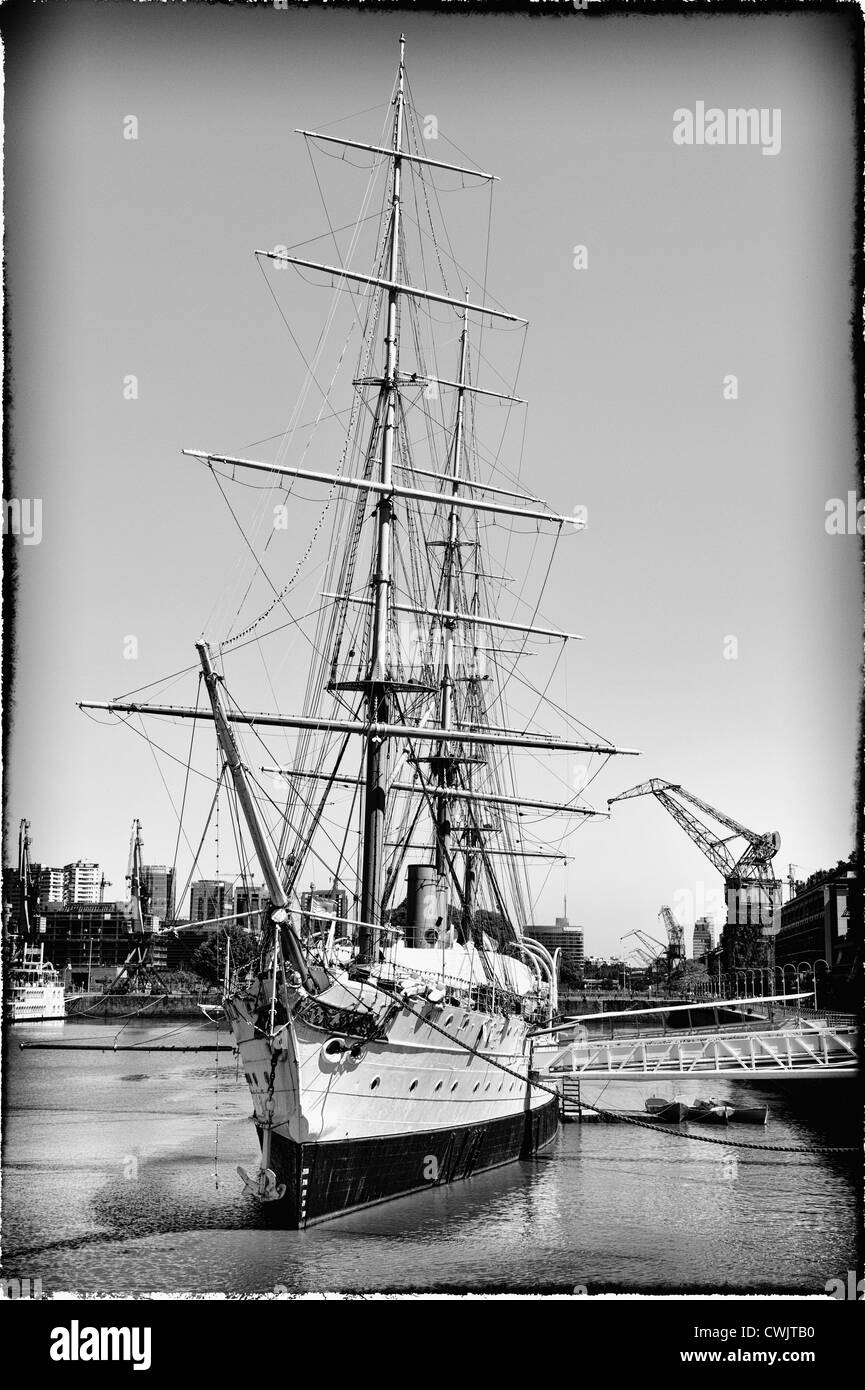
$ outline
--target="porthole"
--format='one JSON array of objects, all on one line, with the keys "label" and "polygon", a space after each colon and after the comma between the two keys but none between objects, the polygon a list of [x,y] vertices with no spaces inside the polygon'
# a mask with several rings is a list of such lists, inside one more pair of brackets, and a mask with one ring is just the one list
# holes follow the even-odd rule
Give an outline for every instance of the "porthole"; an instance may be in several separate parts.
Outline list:
[{"label": "porthole", "polygon": [[454,1082],[451,1086],[451,1092],[455,1092],[456,1091],[458,1086],[458,1082]]},{"label": "porthole", "polygon": [[441,1090],[443,1083],[441,1080],[436,1083],[435,1090],[437,1092]]},{"label": "porthole", "polygon": [[451,1014],[444,1020],[443,1027],[447,1027],[453,1023],[454,1016],[455,1015]]},{"label": "porthole", "polygon": [[372,1081],[370,1085],[370,1089],[375,1090],[379,1086],[380,1082],[380,1077],[375,1077]]},{"label": "porthole", "polygon": [[417,1088],[418,1084],[418,1079],[416,1078],[412,1080],[412,1081],[409,1087],[409,1091],[412,1092]]},{"label": "porthole", "polygon": [[500,1093],[502,1092],[504,1083],[500,1083],[500,1084],[498,1089]]},{"label": "porthole", "polygon": [[490,1084],[488,1081],[485,1086],[485,1091],[489,1091],[490,1089]]},{"label": "porthole", "polygon": [[479,1082],[474,1085],[473,1089],[473,1093],[475,1093],[479,1090],[480,1086],[480,1082]]}]

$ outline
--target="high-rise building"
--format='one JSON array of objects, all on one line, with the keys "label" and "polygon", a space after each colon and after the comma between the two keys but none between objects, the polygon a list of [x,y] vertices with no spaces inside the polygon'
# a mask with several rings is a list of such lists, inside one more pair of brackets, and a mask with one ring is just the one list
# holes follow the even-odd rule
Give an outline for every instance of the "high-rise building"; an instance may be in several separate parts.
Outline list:
[{"label": "high-rise building", "polygon": [[75,903],[98,903],[100,891],[100,870],[98,864],[81,860],[63,866],[63,902],[68,905]]},{"label": "high-rise building", "polygon": [[568,966],[573,973],[582,975],[584,967],[584,934],[581,927],[571,925],[567,917],[556,917],[555,927],[534,926],[526,932],[530,938],[538,941],[553,957],[557,949],[561,950],[561,964]]},{"label": "high-rise building", "polygon": [[712,921],[707,917],[701,917],[696,920],[693,931],[693,961],[704,960],[714,947],[714,935]]},{"label": "high-rise building", "polygon": [[142,890],[149,899],[148,911],[162,923],[175,920],[175,869],[164,865],[143,865],[142,870]]},{"label": "high-rise building", "polygon": [[230,915],[234,910],[234,892],[231,882],[222,880],[210,879],[195,882],[191,885],[190,900],[190,923],[207,922]]},{"label": "high-rise building", "polygon": [[62,903],[64,899],[64,870],[58,867],[41,866],[38,878],[38,895],[40,904],[45,905],[52,903]]}]

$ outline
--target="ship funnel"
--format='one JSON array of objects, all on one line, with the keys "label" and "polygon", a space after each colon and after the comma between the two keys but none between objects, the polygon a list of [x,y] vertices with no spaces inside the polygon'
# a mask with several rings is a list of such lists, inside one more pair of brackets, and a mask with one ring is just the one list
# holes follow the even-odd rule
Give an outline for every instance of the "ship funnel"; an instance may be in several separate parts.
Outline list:
[{"label": "ship funnel", "polygon": [[410,864],[408,870],[406,936],[406,946],[417,948],[433,948],[440,945],[447,928],[443,896],[440,892],[436,867],[429,864]]}]

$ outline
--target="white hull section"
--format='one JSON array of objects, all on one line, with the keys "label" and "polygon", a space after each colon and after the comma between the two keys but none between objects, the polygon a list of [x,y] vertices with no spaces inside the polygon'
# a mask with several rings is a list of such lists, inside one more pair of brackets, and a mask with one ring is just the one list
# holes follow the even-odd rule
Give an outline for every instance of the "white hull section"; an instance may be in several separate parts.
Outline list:
[{"label": "white hull section", "polygon": [[[550,1094],[528,1083],[531,1047],[527,1022],[519,1015],[503,1016],[450,1003],[434,1004],[419,998],[401,1006],[390,1022],[386,1040],[370,1041],[339,1038],[298,1018],[278,1033],[274,1053],[239,998],[229,1002],[228,1011],[254,1103],[256,1123],[266,1124],[271,1093],[273,1131],[298,1143],[340,1141],[449,1129],[503,1119],[548,1105]],[[336,984],[316,999],[336,1007],[357,1006],[360,997],[382,1010],[382,994],[366,986]]]},{"label": "white hull section", "polygon": [[51,985],[40,986],[36,985],[16,988],[8,1004],[7,1016],[11,1022],[16,1022],[65,1019],[65,994],[63,986]]}]

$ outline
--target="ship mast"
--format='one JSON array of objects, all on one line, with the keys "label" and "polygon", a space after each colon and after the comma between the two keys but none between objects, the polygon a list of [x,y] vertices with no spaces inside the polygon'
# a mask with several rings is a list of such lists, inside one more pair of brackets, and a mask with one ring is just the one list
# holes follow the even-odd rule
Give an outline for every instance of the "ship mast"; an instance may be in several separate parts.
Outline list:
[{"label": "ship mast", "polygon": [[[404,38],[402,34],[392,142],[393,172],[392,181],[388,303],[385,335],[385,368],[381,394],[385,418],[379,479],[384,489],[391,488],[396,433],[399,332],[398,312],[399,290],[397,285],[399,252],[404,92]],[[360,905],[359,961],[369,962],[376,947],[372,925],[380,924],[385,841],[388,745],[381,737],[371,734],[367,738],[363,841]],[[377,555],[373,580],[373,608],[368,686],[368,711],[370,725],[389,723],[391,702],[389,689],[388,632],[389,593],[391,584],[391,537],[393,513],[392,493],[383,490],[378,503]]]},{"label": "ship mast", "polygon": [[[455,563],[460,543],[456,507],[451,506],[448,517],[445,547],[444,624],[445,635],[440,695],[440,725],[443,730],[451,730],[453,715],[454,663],[456,618]],[[437,800],[436,868],[439,885],[443,882],[450,860],[451,827],[449,798],[446,789],[453,784],[454,760],[449,756],[446,745],[441,744],[438,758],[438,784],[440,791]],[[463,446],[468,327],[468,307],[463,312],[453,453],[451,493],[455,497],[460,489]],[[448,925],[446,911],[444,929]]]},{"label": "ship mast", "polygon": [[[468,383],[468,313],[521,325],[527,321],[493,305],[415,285],[400,277],[403,174],[414,165],[429,166],[488,181],[496,175],[415,154],[406,120],[405,41],[401,38],[390,145],[379,146],[304,130],[299,134],[388,157],[392,162],[389,231],[381,274],[366,274],[279,251],[257,251],[256,255],[325,275],[331,280],[381,289],[386,296],[383,376],[358,378],[353,385],[379,388],[363,474],[324,471],[192,449],[182,450],[212,470],[253,471],[277,478],[305,479],[336,491],[375,497],[375,538],[368,597],[346,591],[323,596],[370,607],[368,647],[361,680],[332,681],[328,688],[360,692],[362,702],[353,717],[327,718],[311,710],[302,714],[250,713],[223,705],[220,676],[213,671],[205,643],[197,643],[212,710],[128,701],[78,701],[79,708],[190,719],[212,718],[268,886],[274,925],[306,988],[314,989],[298,938],[287,916],[287,895],[232,732],[235,723],[359,737],[364,743],[362,834],[357,946],[359,963],[369,966],[376,958],[383,914],[389,762],[393,741],[410,744],[413,762],[429,762],[431,775],[428,793],[436,826],[436,860],[440,883],[446,867],[453,874],[451,806],[457,799],[471,804],[534,804],[525,799],[472,791],[472,766],[480,749],[515,748],[616,755],[636,753],[600,739],[563,738],[529,729],[488,728],[478,685],[477,650],[483,631],[491,627],[567,641],[577,635],[506,619],[480,609],[477,567],[471,602],[461,602],[461,545],[479,547],[478,513],[560,528],[575,523],[528,493],[508,491],[470,478],[465,458],[465,398],[471,393],[511,401],[518,399]],[[398,498],[406,508],[443,507],[447,515],[442,544],[445,561],[436,608],[394,601],[394,505]],[[397,433],[401,390],[435,381],[458,392],[451,469],[446,475],[405,468],[399,459]],[[390,620],[398,611],[427,616],[441,622],[444,635],[437,727],[401,711],[394,692],[422,688],[396,679],[390,646]],[[399,316],[403,299],[445,305],[462,312],[458,381],[399,372]],[[500,895],[486,859],[481,829],[471,809],[465,840],[465,886],[458,885],[467,930],[477,894],[477,868],[483,864],[498,902]],[[467,702],[454,700],[457,624],[470,633],[476,651],[472,674],[467,674]],[[597,815],[572,799],[549,807],[568,815]],[[466,510],[474,516],[475,540],[461,540],[461,517]],[[440,486],[425,488],[399,475],[412,471],[435,478]],[[465,784],[457,785],[456,768],[467,762]],[[419,759],[412,745],[430,745],[430,755]],[[415,792],[417,788],[398,784],[390,790]],[[333,771],[324,780],[340,781]]]},{"label": "ship mast", "polygon": [[292,926],[287,912],[288,900],[269,844],[266,837],[256,801],[250,790],[244,765],[235,739],[223,707],[219,683],[221,679],[213,669],[208,644],[200,640],[196,645],[211,706],[218,740],[231,775],[237,796],[244,814],[268,891],[271,907],[270,917],[274,927],[274,963],[276,959],[280,928],[284,929],[289,954],[304,986],[311,992],[315,990],[301,946]]}]

